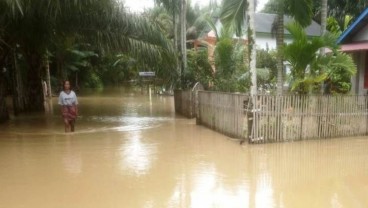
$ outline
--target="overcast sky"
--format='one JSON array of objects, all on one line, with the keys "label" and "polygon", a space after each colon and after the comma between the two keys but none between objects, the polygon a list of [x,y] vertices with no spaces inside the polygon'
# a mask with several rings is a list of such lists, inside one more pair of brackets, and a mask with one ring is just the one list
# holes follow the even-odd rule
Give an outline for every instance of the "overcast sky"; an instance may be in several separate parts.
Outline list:
[{"label": "overcast sky", "polygon": [[[122,0],[125,1],[125,6],[130,8],[131,11],[142,11],[145,9],[143,8],[148,8],[153,7],[153,1],[155,0]],[[207,5],[208,5],[210,0],[192,0],[192,4],[200,3],[198,4],[202,6]],[[261,10],[265,4],[268,0],[258,0],[258,4],[257,11]],[[219,2],[222,0],[216,0]]]}]

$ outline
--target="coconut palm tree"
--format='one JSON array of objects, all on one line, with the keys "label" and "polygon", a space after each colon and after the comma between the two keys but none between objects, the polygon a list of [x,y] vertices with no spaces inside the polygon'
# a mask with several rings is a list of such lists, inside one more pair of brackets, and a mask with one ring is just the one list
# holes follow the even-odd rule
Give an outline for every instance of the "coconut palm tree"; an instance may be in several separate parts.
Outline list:
[{"label": "coconut palm tree", "polygon": [[187,0],[156,0],[154,1],[158,4],[162,4],[168,11],[172,13],[174,29],[174,40],[175,48],[176,48],[179,55],[178,59],[179,61],[178,69],[179,73],[179,79],[181,83],[182,81],[182,74],[186,71],[187,63],[186,39],[186,31],[187,25],[186,27],[187,21],[186,22],[187,6]]},{"label": "coconut palm tree", "polygon": [[178,70],[179,75],[187,73],[187,47],[188,43],[193,42],[198,37],[200,33],[207,25],[206,19],[212,11],[210,11],[218,5],[211,1],[209,7],[204,10],[193,9],[190,5],[187,0],[155,0],[157,5],[161,5],[172,15],[172,19],[174,39],[173,41],[178,55]]}]

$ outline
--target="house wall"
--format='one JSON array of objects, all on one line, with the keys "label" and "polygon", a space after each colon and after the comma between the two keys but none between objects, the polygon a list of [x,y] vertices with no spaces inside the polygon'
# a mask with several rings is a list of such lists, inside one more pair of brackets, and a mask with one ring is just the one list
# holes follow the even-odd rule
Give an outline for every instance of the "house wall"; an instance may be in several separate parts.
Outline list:
[{"label": "house wall", "polygon": [[[258,34],[257,32],[256,37],[256,41],[257,49],[270,49],[268,50],[276,49],[276,37],[273,37],[269,34]],[[288,37],[285,37],[284,40],[284,42],[289,44],[290,43],[292,42],[292,39]]]},{"label": "house wall", "polygon": [[367,41],[368,39],[368,23],[364,28],[359,31],[360,32],[356,34],[353,39],[353,42],[363,41]]},{"label": "house wall", "polygon": [[351,80],[352,82],[352,93],[355,94],[362,95],[366,95],[367,93],[367,89],[364,89],[364,80],[366,68],[367,67],[366,64],[366,56],[368,55],[367,51],[359,51],[353,54],[354,63],[355,62],[357,66],[357,71],[356,75],[353,76]]}]

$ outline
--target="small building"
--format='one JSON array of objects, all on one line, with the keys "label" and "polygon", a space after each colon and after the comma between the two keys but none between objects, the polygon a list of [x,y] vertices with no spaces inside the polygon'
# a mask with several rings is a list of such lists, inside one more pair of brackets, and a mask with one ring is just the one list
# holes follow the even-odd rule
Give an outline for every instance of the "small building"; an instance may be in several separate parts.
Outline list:
[{"label": "small building", "polygon": [[368,92],[368,8],[366,8],[356,19],[341,35],[338,40],[338,43],[341,44],[341,50],[348,53],[352,54],[354,62],[357,66],[357,71],[356,75],[352,77],[352,93],[360,95],[366,95]]}]

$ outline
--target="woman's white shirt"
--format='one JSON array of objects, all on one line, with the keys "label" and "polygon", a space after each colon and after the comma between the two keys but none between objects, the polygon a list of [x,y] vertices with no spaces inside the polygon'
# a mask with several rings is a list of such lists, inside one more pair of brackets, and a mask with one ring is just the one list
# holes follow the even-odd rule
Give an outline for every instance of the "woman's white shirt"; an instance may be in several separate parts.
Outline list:
[{"label": "woman's white shirt", "polygon": [[79,104],[78,103],[78,102],[75,92],[71,90],[69,94],[64,92],[65,91],[61,91],[59,97],[58,104],[61,105],[65,105],[70,106]]}]

